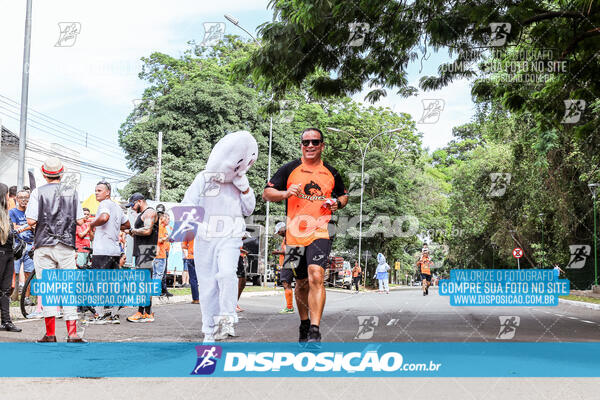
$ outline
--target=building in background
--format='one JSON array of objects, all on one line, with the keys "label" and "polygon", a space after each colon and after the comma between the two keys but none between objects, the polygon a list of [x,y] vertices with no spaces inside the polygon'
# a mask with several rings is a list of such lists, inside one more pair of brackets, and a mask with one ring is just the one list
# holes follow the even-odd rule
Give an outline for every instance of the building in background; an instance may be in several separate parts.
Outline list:
[{"label": "building in background", "polygon": [[[41,166],[47,157],[54,156],[59,158],[63,163],[66,172],[77,174],[80,180],[80,156],[79,152],[59,144],[49,142],[39,139],[28,140],[25,155],[25,177],[24,186],[31,186],[28,172],[32,173],[37,185],[43,185],[45,182],[40,170]],[[0,150],[0,182],[7,184],[9,187],[17,184],[19,149],[19,135],[11,131],[3,125],[0,120],[1,133]]]}]

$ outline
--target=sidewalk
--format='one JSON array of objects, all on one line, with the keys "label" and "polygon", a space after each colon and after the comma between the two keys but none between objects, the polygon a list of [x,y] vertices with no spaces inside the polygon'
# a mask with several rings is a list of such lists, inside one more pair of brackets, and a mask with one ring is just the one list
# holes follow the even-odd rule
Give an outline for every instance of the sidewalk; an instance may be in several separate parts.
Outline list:
[{"label": "sidewalk", "polygon": [[[594,303],[582,300],[581,301],[568,299],[559,298],[559,303],[567,304],[569,305],[587,308],[595,310],[600,310],[600,303]],[[592,299],[596,299],[600,301],[600,293],[595,293],[591,290],[571,290],[570,295],[590,298]]]}]

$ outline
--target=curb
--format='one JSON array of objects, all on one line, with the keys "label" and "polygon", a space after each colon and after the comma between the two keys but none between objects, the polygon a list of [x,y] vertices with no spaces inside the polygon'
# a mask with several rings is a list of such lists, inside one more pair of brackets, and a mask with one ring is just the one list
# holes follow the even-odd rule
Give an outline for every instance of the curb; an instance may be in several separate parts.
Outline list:
[{"label": "curb", "polygon": [[585,302],[571,300],[565,299],[560,299],[559,297],[559,303],[561,303],[575,306],[579,307],[592,309],[595,310],[600,310],[600,304],[589,303]]}]

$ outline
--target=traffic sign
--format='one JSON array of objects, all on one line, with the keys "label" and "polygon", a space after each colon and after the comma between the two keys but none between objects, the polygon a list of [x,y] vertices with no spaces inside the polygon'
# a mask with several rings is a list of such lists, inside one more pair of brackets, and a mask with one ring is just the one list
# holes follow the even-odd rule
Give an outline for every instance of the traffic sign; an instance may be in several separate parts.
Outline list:
[{"label": "traffic sign", "polygon": [[514,257],[518,259],[522,257],[523,255],[523,250],[520,248],[515,248],[512,253]]}]

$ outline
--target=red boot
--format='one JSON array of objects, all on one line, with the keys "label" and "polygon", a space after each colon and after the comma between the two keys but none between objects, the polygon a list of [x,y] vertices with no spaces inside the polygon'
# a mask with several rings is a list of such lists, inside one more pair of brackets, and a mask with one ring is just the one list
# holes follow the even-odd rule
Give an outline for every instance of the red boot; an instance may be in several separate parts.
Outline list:
[{"label": "red boot", "polygon": [[41,343],[56,342],[55,329],[55,317],[46,317],[45,320],[46,329],[46,333],[43,338],[36,342]]},{"label": "red boot", "polygon": [[68,337],[67,342],[70,343],[87,343],[87,341],[77,336],[76,329],[76,320],[67,320],[66,322],[68,334]]}]

